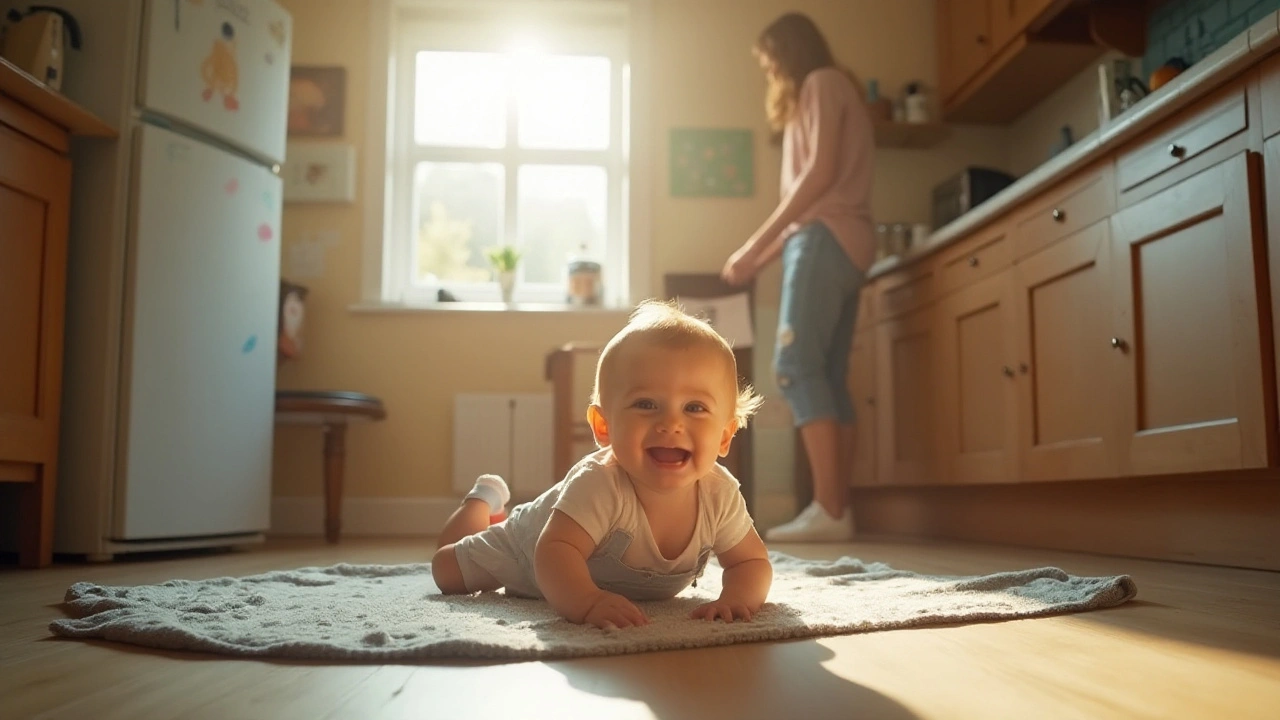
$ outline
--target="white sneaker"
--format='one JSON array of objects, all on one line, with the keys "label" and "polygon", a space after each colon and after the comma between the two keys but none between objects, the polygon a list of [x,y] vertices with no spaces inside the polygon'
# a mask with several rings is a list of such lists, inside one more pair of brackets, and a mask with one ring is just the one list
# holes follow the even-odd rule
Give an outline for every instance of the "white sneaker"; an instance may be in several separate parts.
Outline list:
[{"label": "white sneaker", "polygon": [[835,542],[852,540],[854,536],[854,525],[851,506],[846,506],[842,517],[833,519],[816,500],[788,522],[765,531],[765,540],[777,542]]}]

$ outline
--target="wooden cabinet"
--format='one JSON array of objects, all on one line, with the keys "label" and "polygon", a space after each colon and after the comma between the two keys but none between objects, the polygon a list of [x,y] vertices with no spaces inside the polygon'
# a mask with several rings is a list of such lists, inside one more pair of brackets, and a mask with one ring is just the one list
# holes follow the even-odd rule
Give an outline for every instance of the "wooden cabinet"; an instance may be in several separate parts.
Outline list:
[{"label": "wooden cabinet", "polygon": [[1018,35],[1025,31],[1053,4],[1054,0],[988,0],[992,44],[995,49],[1001,49]]},{"label": "wooden cabinet", "polygon": [[856,416],[855,427],[856,435],[853,451],[853,462],[850,483],[859,486],[875,485],[877,481],[876,468],[876,421],[875,329],[869,324],[855,333],[851,350],[848,385]]},{"label": "wooden cabinet", "polygon": [[1261,118],[1264,137],[1269,138],[1280,132],[1280,55],[1276,55],[1264,63],[1261,70],[1261,88],[1260,92]]},{"label": "wooden cabinet", "polygon": [[1005,270],[997,275],[968,286],[940,302],[937,313],[939,366],[938,371],[939,439],[941,443],[940,475],[945,481],[968,484],[1012,481],[1016,475],[1017,443],[1016,345],[1011,270]]},{"label": "wooden cabinet", "polygon": [[937,441],[935,419],[936,355],[934,305],[928,305],[879,323],[875,338],[876,414],[876,454],[877,476],[881,483],[902,484],[920,484],[934,482],[936,478]]},{"label": "wooden cabinet", "polygon": [[988,0],[938,0],[937,6],[940,71],[940,87],[944,97],[952,95],[970,78],[978,73],[992,55],[991,30]]},{"label": "wooden cabinet", "polygon": [[1112,219],[1115,336],[1108,344],[1123,361],[1118,396],[1121,471],[1126,476],[1265,467],[1273,462],[1275,388],[1269,388],[1271,368],[1263,353],[1262,341],[1271,334],[1259,324],[1271,309],[1258,307],[1267,290],[1258,286],[1258,272],[1266,262],[1261,213],[1261,166],[1257,153],[1241,153],[1119,212]]},{"label": "wooden cabinet", "polygon": [[19,562],[26,567],[39,567],[51,562],[56,487],[62,371],[67,241],[71,187],[71,164],[66,154],[71,132],[108,136],[115,132],[91,116],[0,59],[0,482],[19,482]]},{"label": "wooden cabinet", "polygon": [[[1280,289],[1275,286],[1280,283],[1280,217],[1276,216],[1280,210],[1272,210],[1267,226],[1267,255],[1269,263],[1271,315],[1272,359],[1276,374],[1272,378],[1269,391],[1274,393],[1280,385],[1280,328],[1276,327],[1280,320]],[[1265,185],[1266,207],[1280,209],[1280,134],[1267,139],[1264,146]]]},{"label": "wooden cabinet", "polygon": [[1013,274],[1020,380],[1018,388],[1019,481],[1069,480],[1108,477],[1117,474],[1117,425],[1113,419],[1119,358],[1109,345],[1112,322],[1112,295],[1111,248],[1108,221],[1100,221],[1017,263]]}]

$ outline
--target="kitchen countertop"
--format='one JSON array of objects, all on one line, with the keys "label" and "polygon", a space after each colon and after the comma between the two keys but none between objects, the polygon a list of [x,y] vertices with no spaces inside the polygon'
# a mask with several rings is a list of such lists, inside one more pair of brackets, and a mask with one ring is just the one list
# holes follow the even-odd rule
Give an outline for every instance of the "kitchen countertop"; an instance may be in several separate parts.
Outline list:
[{"label": "kitchen countertop", "polygon": [[1071,146],[963,216],[932,233],[924,244],[913,248],[904,255],[888,257],[877,261],[867,275],[871,279],[884,275],[944,248],[994,220],[1078,170],[1097,160],[1218,87],[1231,78],[1280,48],[1280,10],[1255,24],[1151,94],[1123,114]]}]

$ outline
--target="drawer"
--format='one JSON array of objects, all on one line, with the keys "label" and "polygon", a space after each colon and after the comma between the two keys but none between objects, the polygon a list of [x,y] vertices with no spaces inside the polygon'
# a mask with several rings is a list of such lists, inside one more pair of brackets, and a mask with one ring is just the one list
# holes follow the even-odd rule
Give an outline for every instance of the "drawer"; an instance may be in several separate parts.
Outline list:
[{"label": "drawer", "polygon": [[1002,224],[978,233],[945,250],[941,256],[938,283],[939,295],[947,294],[1006,269],[1012,265],[1013,254],[1006,225]]},{"label": "drawer", "polygon": [[1262,64],[1261,73],[1261,116],[1264,138],[1268,138],[1280,132],[1280,54],[1277,54]]},{"label": "drawer", "polygon": [[875,310],[875,303],[878,285],[878,280],[864,286],[860,292],[855,328],[855,333],[869,328],[873,325],[876,315]]},{"label": "drawer", "polygon": [[894,317],[921,307],[933,301],[936,295],[936,257],[926,257],[919,261],[879,279],[877,283],[879,288],[874,301],[876,316],[878,320]]},{"label": "drawer", "polygon": [[1026,257],[1063,238],[1109,216],[1115,211],[1116,197],[1114,187],[1114,175],[1108,162],[1085,170],[1031,201],[1016,216],[1011,232],[1015,259]]},{"label": "drawer", "polygon": [[1248,129],[1248,120],[1246,87],[1242,81],[1233,83],[1156,127],[1133,144],[1121,150],[1117,156],[1116,169],[1118,189],[1123,194],[1203,154]]}]

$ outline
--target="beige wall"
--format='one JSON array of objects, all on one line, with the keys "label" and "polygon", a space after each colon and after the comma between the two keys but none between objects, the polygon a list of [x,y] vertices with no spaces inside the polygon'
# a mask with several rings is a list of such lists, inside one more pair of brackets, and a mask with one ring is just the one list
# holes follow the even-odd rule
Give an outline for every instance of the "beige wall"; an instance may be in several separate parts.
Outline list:
[{"label": "beige wall", "polygon": [[[661,288],[662,274],[675,271],[715,271],[771,210],[777,195],[778,152],[766,143],[761,111],[763,82],[748,49],[761,28],[781,12],[793,9],[810,13],[824,29],[839,57],[865,78],[878,78],[886,91],[896,91],[907,80],[919,78],[934,84],[933,0],[795,0],[654,0],[652,129],[655,160],[651,226],[653,288]],[[331,207],[285,206],[284,233],[285,253],[308,232],[337,228],[340,241],[327,252],[323,277],[310,281],[305,357],[280,369],[281,388],[341,388],[376,394],[386,401],[390,416],[384,423],[354,428],[348,437],[347,497],[445,496],[449,494],[452,397],[455,392],[523,392],[548,390],[542,376],[545,352],[562,341],[606,339],[622,322],[622,314],[541,314],[436,312],[356,313],[347,308],[360,297],[363,206],[360,198],[355,205]],[[750,127],[756,131],[756,196],[748,199],[677,199],[665,192],[667,133],[672,126]],[[945,145],[929,150],[883,152],[879,155],[874,210],[881,219],[923,221],[929,217],[929,187],[967,163],[1005,167],[1008,154],[1001,129],[957,128]],[[295,20],[294,59],[295,64],[339,64],[348,68],[347,141],[363,147],[365,93],[363,82],[369,73],[368,14],[365,3],[348,0],[282,0]],[[782,504],[760,511],[762,523],[791,510],[785,507],[792,457],[790,420],[769,376],[769,339],[774,333],[780,273],[776,265],[761,277],[758,321],[757,382],[773,406],[757,423],[756,484]],[[279,497],[320,494],[319,435],[310,429],[282,428],[277,434],[274,493]]]}]

